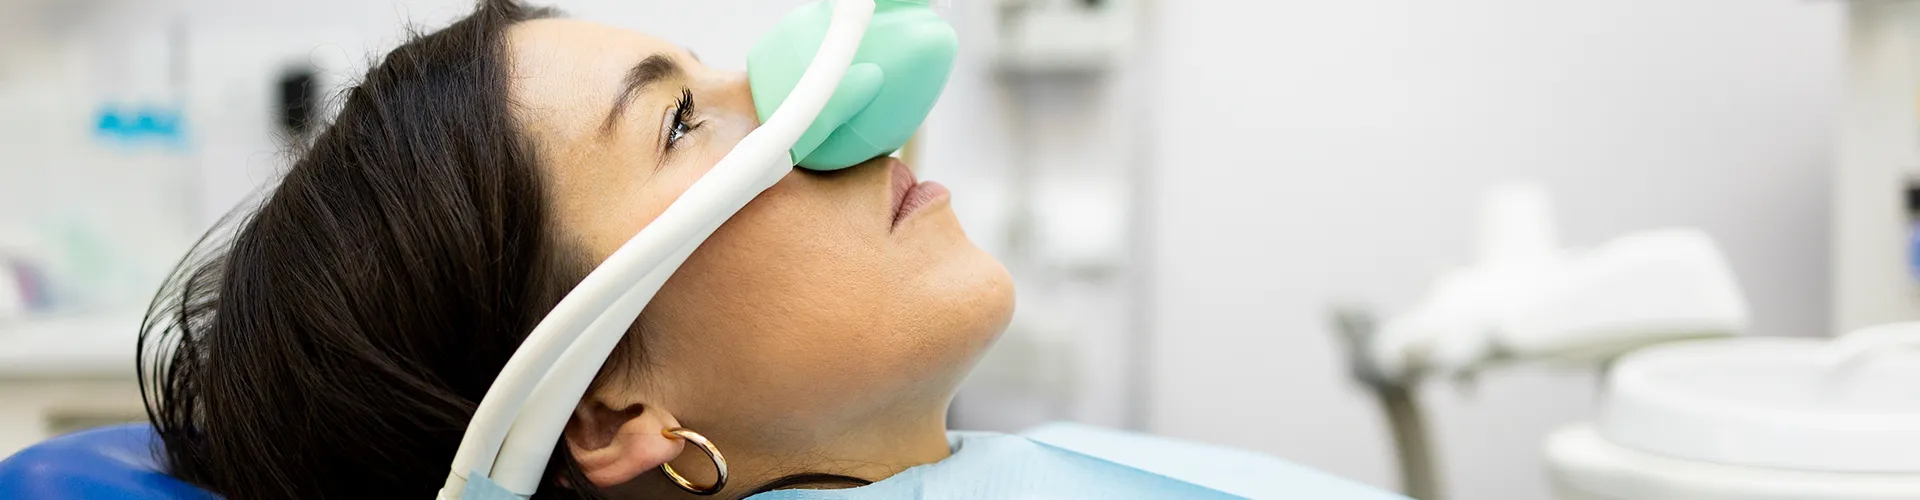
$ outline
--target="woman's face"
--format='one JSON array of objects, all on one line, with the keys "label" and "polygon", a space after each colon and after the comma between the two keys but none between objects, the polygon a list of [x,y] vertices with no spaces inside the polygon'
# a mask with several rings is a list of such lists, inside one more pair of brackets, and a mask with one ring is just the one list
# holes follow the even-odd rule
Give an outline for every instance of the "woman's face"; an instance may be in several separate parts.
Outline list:
[{"label": "woman's face", "polygon": [[[1000,264],[968,241],[944,196],[896,218],[906,169],[887,158],[829,174],[797,170],[755,199],[707,240],[658,294],[635,325],[645,356],[603,387],[622,403],[664,408],[691,428],[740,440],[830,435],[895,419],[937,417],[977,355],[1004,329],[1013,308],[1010,279]],[[597,264],[640,231],[758,124],[746,76],[708,68],[686,50],[639,33],[577,20],[551,19],[521,23],[509,31],[513,99],[525,130],[539,146],[551,216],[562,248]]]}]

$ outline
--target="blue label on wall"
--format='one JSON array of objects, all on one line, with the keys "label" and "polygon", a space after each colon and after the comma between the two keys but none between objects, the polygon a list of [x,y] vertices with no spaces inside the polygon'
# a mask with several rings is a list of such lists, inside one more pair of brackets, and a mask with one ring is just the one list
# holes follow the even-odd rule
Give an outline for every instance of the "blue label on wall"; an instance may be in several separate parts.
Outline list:
[{"label": "blue label on wall", "polygon": [[101,108],[95,120],[95,135],[103,138],[124,141],[146,141],[177,144],[184,141],[184,123],[183,114],[178,108],[159,106],[122,106],[108,105]]},{"label": "blue label on wall", "polygon": [[1920,220],[1910,224],[1910,230],[1908,242],[1907,256],[1910,276],[1917,280],[1920,280]]}]

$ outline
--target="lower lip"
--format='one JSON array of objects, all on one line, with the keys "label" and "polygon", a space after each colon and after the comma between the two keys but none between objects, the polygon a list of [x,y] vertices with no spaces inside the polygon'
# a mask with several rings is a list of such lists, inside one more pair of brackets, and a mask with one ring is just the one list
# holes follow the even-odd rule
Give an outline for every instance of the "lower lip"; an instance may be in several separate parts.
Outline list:
[{"label": "lower lip", "polygon": [[918,211],[950,196],[949,190],[944,186],[934,181],[926,181],[913,186],[907,193],[896,210],[893,226],[897,227],[911,216]]}]

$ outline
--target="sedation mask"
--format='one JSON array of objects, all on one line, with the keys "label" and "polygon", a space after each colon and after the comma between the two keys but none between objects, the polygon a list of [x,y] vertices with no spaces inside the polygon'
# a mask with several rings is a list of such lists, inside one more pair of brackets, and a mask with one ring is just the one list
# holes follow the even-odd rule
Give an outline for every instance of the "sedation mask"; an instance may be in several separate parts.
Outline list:
[{"label": "sedation mask", "polygon": [[646,305],[690,254],[726,220],[796,167],[825,171],[845,168],[900,149],[925,119],[949,79],[958,43],[952,28],[933,11],[929,0],[823,0],[797,8],[749,53],[748,76],[761,124],[651,223],[621,247],[568,294],[527,337],[496,378],[470,422],[438,499],[525,498],[533,494],[572,411],[608,356]]}]

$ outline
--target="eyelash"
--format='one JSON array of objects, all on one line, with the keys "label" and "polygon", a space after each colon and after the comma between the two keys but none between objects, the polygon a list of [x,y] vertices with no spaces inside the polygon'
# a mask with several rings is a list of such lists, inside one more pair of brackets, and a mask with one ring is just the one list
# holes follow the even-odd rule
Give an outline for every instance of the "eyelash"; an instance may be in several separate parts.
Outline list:
[{"label": "eyelash", "polygon": [[691,123],[695,110],[695,103],[690,89],[683,89],[682,93],[676,106],[672,123],[667,133],[666,146],[668,150],[673,150],[680,140],[699,128],[700,124]]}]

